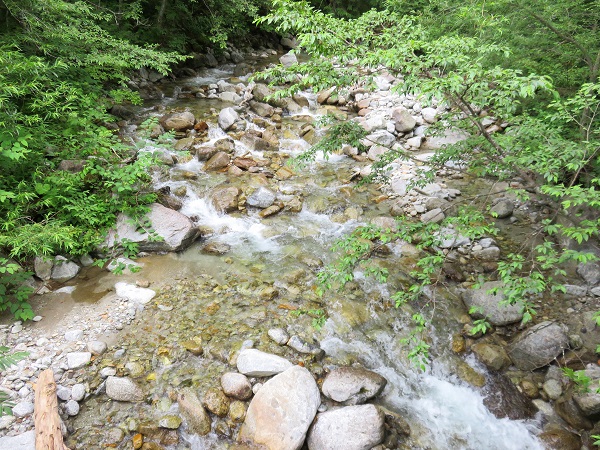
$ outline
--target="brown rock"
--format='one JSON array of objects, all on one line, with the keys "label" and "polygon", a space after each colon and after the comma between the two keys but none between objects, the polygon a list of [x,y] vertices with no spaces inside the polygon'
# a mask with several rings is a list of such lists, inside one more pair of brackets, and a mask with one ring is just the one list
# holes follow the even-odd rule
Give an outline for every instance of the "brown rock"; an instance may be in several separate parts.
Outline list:
[{"label": "brown rock", "polygon": [[238,207],[238,202],[241,191],[238,187],[229,187],[215,190],[211,196],[212,203],[218,211],[225,212],[230,212],[237,211]]},{"label": "brown rock", "polygon": [[227,396],[219,389],[213,388],[209,388],[204,395],[203,404],[210,412],[220,417],[225,417],[229,410],[229,404],[230,402]]},{"label": "brown rock", "polygon": [[204,171],[216,171],[227,167],[230,162],[230,158],[228,154],[224,152],[218,152],[207,161],[204,167]]},{"label": "brown rock", "polygon": [[208,146],[194,146],[193,149],[195,152],[196,156],[199,161],[206,161],[213,157],[213,156],[219,152],[219,151],[216,147]]}]

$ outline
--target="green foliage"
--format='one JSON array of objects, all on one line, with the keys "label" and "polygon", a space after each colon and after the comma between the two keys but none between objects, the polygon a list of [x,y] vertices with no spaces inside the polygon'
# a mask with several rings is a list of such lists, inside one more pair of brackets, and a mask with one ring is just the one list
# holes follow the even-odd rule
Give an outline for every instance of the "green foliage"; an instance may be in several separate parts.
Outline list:
[{"label": "green foliage", "polygon": [[290,315],[294,317],[299,317],[303,315],[307,315],[312,317],[312,325],[315,330],[320,331],[324,325],[327,319],[327,315],[323,309],[303,309],[301,308],[290,312]]},{"label": "green foliage", "polygon": [[[19,265],[5,258],[0,258],[0,312],[8,310],[17,320],[28,320],[33,318],[34,314],[28,301],[29,296],[34,290],[24,283],[32,274],[23,270]],[[2,363],[2,352],[0,348],[0,370],[3,370]]]},{"label": "green foliage", "polygon": [[[597,259],[592,252],[560,246],[567,239],[582,245],[599,239],[600,203],[598,193],[600,178],[600,88],[597,81],[600,68],[600,44],[594,31],[600,23],[599,2],[537,0],[533,3],[516,0],[457,2],[453,0],[435,0],[407,6],[405,2],[387,1],[383,11],[370,10],[358,17],[346,19],[325,14],[304,1],[274,0],[272,12],[258,21],[297,36],[300,51],[308,52],[312,59],[291,67],[272,67],[256,78],[269,79],[273,85],[286,85],[275,95],[286,96],[310,87],[316,91],[335,85],[339,93],[356,86],[372,87],[370,74],[386,71],[403,79],[394,90],[415,95],[425,104],[434,100],[446,107],[432,131],[440,133],[449,128],[468,133],[465,140],[441,149],[427,162],[431,170],[420,173],[422,184],[434,179],[435,171],[449,162],[461,165],[474,175],[504,179],[520,178],[528,191],[536,190],[553,210],[536,233],[539,244],[530,249],[524,247],[502,258],[497,271],[507,303],[524,305],[524,323],[534,319],[533,301],[548,292],[564,291],[565,266],[570,262],[588,262]],[[391,297],[398,306],[427,300],[426,291],[438,284],[440,270],[447,257],[438,244],[445,229],[474,238],[496,234],[493,218],[472,207],[438,225],[415,223],[401,218],[396,231],[388,232],[361,227],[333,247],[341,253],[338,262],[319,273],[320,289],[339,288],[353,279],[356,267],[369,274],[375,246],[397,239],[415,243],[422,254],[407,286]],[[358,146],[365,134],[356,123],[330,124],[326,138],[298,159],[305,164],[320,150],[326,155],[340,150],[343,144]],[[411,356],[426,355],[426,348],[421,346],[424,316],[421,311],[413,316],[415,331],[407,341],[413,345]],[[410,154],[389,151],[375,167],[374,180],[384,179],[387,164],[397,159],[408,159]],[[493,132],[484,125],[483,118],[490,115],[507,124],[505,132]],[[388,275],[374,268],[372,273],[382,282]],[[485,321],[475,324],[481,332],[488,327]],[[530,196],[525,190],[515,193],[522,198]]]},{"label": "green foliage", "polygon": [[[29,353],[25,352],[19,352],[9,353],[9,347],[0,346],[0,372],[5,370],[9,367],[15,364],[21,360],[28,356]],[[4,415],[12,415],[12,408],[14,404],[10,399],[10,398],[4,391],[0,391],[0,418]]]}]

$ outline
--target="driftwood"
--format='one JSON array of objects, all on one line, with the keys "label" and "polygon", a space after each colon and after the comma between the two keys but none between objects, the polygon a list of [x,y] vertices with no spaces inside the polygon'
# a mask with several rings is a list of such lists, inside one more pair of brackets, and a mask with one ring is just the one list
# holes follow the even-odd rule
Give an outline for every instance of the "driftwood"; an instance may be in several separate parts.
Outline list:
[{"label": "driftwood", "polygon": [[42,372],[38,378],[35,395],[35,411],[34,416],[36,440],[35,450],[69,450],[64,444],[61,429],[61,420],[58,413],[57,387],[54,379],[54,375],[52,369],[47,369]]}]

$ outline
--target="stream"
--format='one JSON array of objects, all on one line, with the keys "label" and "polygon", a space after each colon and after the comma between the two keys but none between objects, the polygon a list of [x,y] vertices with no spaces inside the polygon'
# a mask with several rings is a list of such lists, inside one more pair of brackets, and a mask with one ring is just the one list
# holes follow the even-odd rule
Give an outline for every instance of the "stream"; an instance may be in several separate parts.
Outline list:
[{"label": "stream", "polygon": [[[503,409],[502,401],[492,400],[496,407],[488,408],[484,402],[499,381],[473,358],[463,358],[451,351],[452,337],[461,331],[466,310],[454,291],[437,290],[436,311],[429,342],[433,359],[423,373],[408,360],[406,347],[400,342],[410,331],[411,305],[396,309],[390,304],[389,295],[404,282],[414,260],[401,244],[392,244],[390,254],[376,258],[378,264],[390,268],[390,280],[385,288],[359,274],[346,290],[327,292],[321,299],[315,291],[316,274],[323,265],[333,261],[332,244],[358,226],[388,213],[389,205],[375,201],[382,193],[374,186],[357,187],[350,179],[357,162],[344,155],[320,158],[305,168],[295,168],[293,177],[279,181],[256,172],[234,178],[225,173],[203,172],[204,163],[180,153],[178,163],[155,174],[155,187],[184,193],[180,212],[193,219],[203,231],[203,237],[183,252],[141,257],[142,271],[117,278],[108,272],[93,272],[71,294],[78,299],[96,299],[103,288],[117,281],[149,280],[157,295],[113,341],[114,347],[96,362],[97,368],[109,367],[136,372],[149,400],[139,403],[112,402],[103,395],[91,396],[82,406],[80,414],[69,422],[71,448],[130,447],[131,440],[117,441],[118,431],[146,430],[143,435],[151,437],[160,415],[177,413],[176,391],[187,386],[201,391],[218,386],[219,375],[230,370],[237,351],[250,346],[285,357],[304,366],[319,377],[337,366],[359,364],[384,376],[389,383],[375,402],[401,416],[410,427],[411,435],[399,438],[396,449],[438,449],[535,450],[544,448],[535,437],[541,430],[541,418]],[[224,66],[164,87],[167,96],[161,101],[148,102],[140,112],[140,119],[186,108],[208,124],[208,144],[229,136],[217,126],[217,112],[231,104],[215,99],[178,99],[167,97],[178,86],[182,89],[231,80],[233,66]],[[243,190],[267,186],[285,200],[298,197],[303,205],[299,213],[284,211],[262,219],[257,208],[226,214],[217,211],[209,198],[216,187],[240,186]],[[267,159],[274,170],[310,146],[298,136],[301,125],[325,112],[315,102],[315,94],[307,94],[311,105],[300,113],[282,117],[278,152],[252,150],[236,139],[235,154]],[[161,448],[182,450],[225,449],[233,446],[239,425],[226,418],[214,418],[212,433],[201,437],[188,432],[185,421],[177,433],[161,434]],[[322,360],[276,344],[267,337],[267,330],[278,327],[320,346],[326,353]],[[196,356],[185,350],[186,342],[202,342],[203,356]],[[327,317],[322,327],[314,327],[315,310],[326,310]],[[203,250],[208,243],[223,249],[224,254],[210,254]],[[100,388],[102,381],[98,376],[91,385]],[[248,121],[246,129],[258,129],[258,125]],[[141,151],[153,150],[150,142]]]}]

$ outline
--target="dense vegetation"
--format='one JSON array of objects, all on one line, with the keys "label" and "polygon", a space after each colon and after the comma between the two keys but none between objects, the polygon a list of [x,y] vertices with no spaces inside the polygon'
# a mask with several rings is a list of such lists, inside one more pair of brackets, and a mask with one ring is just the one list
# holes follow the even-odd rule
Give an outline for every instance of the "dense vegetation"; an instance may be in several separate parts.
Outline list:
[{"label": "dense vegetation", "polygon": [[[525,200],[533,193],[550,206],[552,213],[541,223],[538,232],[541,243],[508,255],[499,263],[496,276],[502,280],[508,303],[523,302],[526,322],[536,313],[530,299],[552,290],[564,290],[565,263],[594,261],[599,228],[600,144],[600,84],[597,79],[600,67],[600,1],[500,0],[496,2],[440,0],[417,2],[387,1],[382,11],[371,10],[352,20],[330,16],[301,1],[275,0],[273,13],[260,20],[276,27],[280,32],[296,34],[301,49],[314,57],[299,67],[274,68],[263,75],[278,84],[288,83],[289,87],[278,95],[287,95],[299,89],[335,86],[342,89],[366,83],[363,67],[392,74],[404,80],[396,90],[417,95],[426,103],[433,98],[445,103],[447,111],[438,124],[469,131],[469,139],[438,151],[431,162],[432,170],[422,174],[423,184],[432,178],[438,168],[450,161],[462,163],[473,174],[504,180],[519,179],[524,187],[514,192]],[[393,296],[398,306],[417,299],[413,316],[415,331],[407,341],[413,345],[411,356],[422,362],[427,356],[428,345],[421,338],[435,299],[429,287],[439,282],[439,271],[447,256],[438,245],[449,225],[465,236],[478,237],[496,233],[486,209],[464,207],[457,216],[447,218],[442,224],[422,224],[400,219],[398,232],[364,227],[336,245],[341,252],[340,262],[319,274],[324,287],[342,286],[351,279],[357,265],[384,282],[388,272],[368,262],[373,247],[365,244],[365,240],[387,242],[396,238],[416,243],[424,253],[408,284]],[[357,146],[367,133],[356,124],[346,122],[332,126],[328,137],[308,153],[336,150],[345,142]],[[503,132],[489,132],[482,121],[489,114],[511,125]],[[389,152],[381,167],[397,158],[411,158],[406,152]],[[481,321],[476,330],[488,328]]]},{"label": "dense vegetation", "polygon": [[119,119],[107,113],[112,105],[125,101],[139,104],[140,98],[126,84],[133,70],[146,67],[164,74],[185,57],[161,49],[156,45],[186,51],[206,51],[205,43],[223,44],[227,38],[249,33],[250,22],[260,10],[260,2],[245,1],[226,6],[218,2],[203,2],[202,7],[195,1],[124,1],[2,0],[0,4],[0,240],[0,311],[8,309],[19,318],[30,318],[33,314],[26,303],[27,289],[19,289],[14,296],[9,295],[24,280],[24,275],[12,259],[21,262],[36,255],[70,254],[79,255],[92,250],[102,237],[102,232],[113,224],[118,213],[138,211],[155,198],[147,189],[149,159],[135,157],[130,145],[119,138],[115,122]]}]

